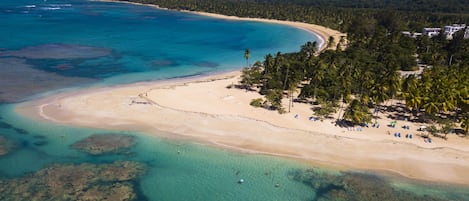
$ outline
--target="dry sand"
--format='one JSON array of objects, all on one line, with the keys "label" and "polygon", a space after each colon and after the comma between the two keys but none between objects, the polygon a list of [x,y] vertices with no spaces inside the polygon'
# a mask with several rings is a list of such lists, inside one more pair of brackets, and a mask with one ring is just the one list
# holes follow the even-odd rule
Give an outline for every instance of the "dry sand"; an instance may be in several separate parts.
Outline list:
[{"label": "dry sand", "polygon": [[[132,130],[162,137],[178,138],[183,137],[213,145],[238,150],[296,158],[313,163],[353,169],[384,171],[400,174],[410,178],[460,184],[469,184],[469,143],[467,139],[451,135],[446,141],[434,138],[432,143],[425,143],[416,130],[419,125],[397,120],[397,128],[390,128],[386,126],[391,120],[386,118],[386,114],[381,114],[380,128],[365,128],[361,132],[335,126],[332,120],[310,121],[308,117],[312,114],[311,105],[296,102],[290,113],[281,115],[276,112],[250,106],[249,103],[252,99],[261,97],[258,93],[226,87],[239,81],[239,72],[224,74],[190,80],[176,80],[160,82],[142,83],[108,88],[90,89],[62,94],[23,104],[17,108],[17,112],[30,117],[69,125],[120,130]],[[404,124],[412,126],[409,131],[398,127]],[[414,138],[410,139],[403,137],[408,133],[414,133]],[[398,138],[388,133],[400,132],[402,136]],[[285,98],[284,103],[289,103]],[[293,117],[298,113],[298,118]]]}]

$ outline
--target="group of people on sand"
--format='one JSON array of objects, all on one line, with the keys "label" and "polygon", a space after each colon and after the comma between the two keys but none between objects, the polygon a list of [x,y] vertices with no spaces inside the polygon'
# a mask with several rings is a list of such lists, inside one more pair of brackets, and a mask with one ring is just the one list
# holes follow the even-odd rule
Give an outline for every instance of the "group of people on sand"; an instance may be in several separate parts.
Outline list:
[{"label": "group of people on sand", "polygon": [[[399,137],[400,138],[401,137],[401,133],[400,132],[396,132],[395,134],[394,132],[394,137]],[[405,137],[406,138],[412,139],[413,138],[413,134],[406,134]]]},{"label": "group of people on sand", "polygon": [[[363,131],[364,127],[369,128],[369,125],[364,123],[357,127],[353,126],[346,126],[348,131],[359,131],[359,132]],[[396,120],[392,120],[388,126],[388,127],[392,128],[396,128],[397,122]],[[380,128],[380,124],[375,120],[373,124],[370,126],[373,128]],[[402,136],[408,139],[413,139],[414,135],[411,133],[409,133],[404,136],[404,135]],[[428,137],[424,137],[424,142],[427,143],[432,143],[432,139]],[[394,132],[393,136],[399,138],[401,137],[401,133],[399,132]],[[316,121],[319,119],[316,117],[312,116],[308,118],[311,121]],[[408,125],[404,125],[401,127],[405,130],[410,130],[410,126]],[[293,117],[296,119],[300,118],[299,117],[299,114],[295,114]],[[387,134],[390,135],[391,135],[390,131],[388,129]],[[336,121],[336,126],[338,125]]]},{"label": "group of people on sand", "polygon": [[[427,143],[432,143],[432,139],[429,137],[424,137],[424,142]],[[405,135],[405,138],[412,139],[413,139],[413,134],[411,133]],[[395,128],[396,124],[396,121],[392,121],[389,126],[390,127]],[[410,130],[410,126],[409,125],[405,125],[401,127],[405,130]],[[399,132],[395,132],[394,135],[394,137],[398,137],[399,138],[401,137],[401,133]],[[388,131],[387,130],[387,134],[390,135],[390,132]],[[419,131],[424,131],[420,129],[419,129]]]}]

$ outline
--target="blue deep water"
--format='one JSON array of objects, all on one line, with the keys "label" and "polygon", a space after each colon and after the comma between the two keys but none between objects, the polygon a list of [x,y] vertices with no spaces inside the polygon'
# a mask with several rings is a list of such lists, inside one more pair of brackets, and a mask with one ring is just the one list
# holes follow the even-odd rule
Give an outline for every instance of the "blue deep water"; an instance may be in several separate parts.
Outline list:
[{"label": "blue deep water", "polygon": [[[395,179],[391,180],[372,173],[341,173],[335,170],[317,168],[297,161],[262,155],[239,153],[182,140],[171,140],[147,136],[143,133],[120,131],[116,134],[135,136],[136,144],[122,152],[100,155],[90,155],[72,148],[72,144],[94,134],[105,134],[111,131],[72,127],[37,121],[16,115],[14,108],[18,103],[61,91],[84,87],[101,86],[211,74],[241,69],[246,63],[243,50],[250,49],[251,55],[250,64],[269,53],[297,51],[305,42],[319,40],[316,36],[303,30],[281,25],[253,22],[226,20],[129,4],[75,0],[1,0],[0,5],[0,138],[8,140],[11,145],[9,154],[0,155],[0,182],[18,179],[54,164],[79,164],[83,163],[106,164],[118,160],[138,161],[148,167],[143,175],[133,181],[138,189],[139,200],[189,201],[208,200],[292,201],[313,200],[345,200],[355,193],[352,189],[344,192],[349,195],[335,193],[345,188],[340,182],[331,184],[331,178],[342,181],[341,174],[359,184],[370,182],[380,183],[383,188],[396,189],[388,196],[421,196],[444,200],[468,200],[467,188]],[[0,200],[18,200],[14,195],[0,194]],[[375,194],[376,189],[360,188],[371,196]],[[239,179],[245,179],[244,183],[238,184]],[[314,168],[314,174],[306,172]]]},{"label": "blue deep water", "polygon": [[[304,42],[317,40],[316,36],[302,30],[280,25],[252,22],[232,21],[173,11],[161,10],[143,6],[118,3],[110,3],[75,0],[68,1],[40,0],[17,1],[11,0],[2,0],[0,6],[0,70],[6,67],[12,76],[4,74],[0,84],[10,86],[1,90],[0,101],[15,102],[36,94],[56,89],[94,84],[116,84],[190,76],[236,70],[245,65],[244,49],[251,49],[251,61],[260,60],[269,53],[297,51]],[[38,77],[34,80],[28,78],[31,74]],[[38,78],[42,81],[41,86],[36,86]],[[22,66],[13,70],[13,66]]]}]

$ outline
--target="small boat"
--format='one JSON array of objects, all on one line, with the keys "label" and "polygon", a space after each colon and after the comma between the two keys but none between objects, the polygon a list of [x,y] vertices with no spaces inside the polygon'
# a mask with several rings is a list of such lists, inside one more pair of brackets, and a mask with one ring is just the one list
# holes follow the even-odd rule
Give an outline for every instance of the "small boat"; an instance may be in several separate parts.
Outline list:
[{"label": "small boat", "polygon": [[240,184],[244,183],[244,179],[241,179],[237,182]]}]

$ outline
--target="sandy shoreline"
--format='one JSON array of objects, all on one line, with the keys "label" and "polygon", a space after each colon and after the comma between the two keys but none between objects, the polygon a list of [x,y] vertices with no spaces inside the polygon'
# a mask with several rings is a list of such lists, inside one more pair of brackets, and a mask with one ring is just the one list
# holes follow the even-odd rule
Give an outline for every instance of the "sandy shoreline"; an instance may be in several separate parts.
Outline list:
[{"label": "sandy shoreline", "polygon": [[[311,121],[307,118],[311,115],[310,105],[295,103],[291,113],[281,115],[276,112],[250,106],[249,101],[260,96],[256,93],[237,89],[230,89],[226,87],[239,80],[239,71],[224,74],[190,80],[167,81],[94,89],[87,89],[58,95],[22,104],[16,108],[17,113],[39,120],[48,121],[77,126],[122,130],[131,130],[158,136],[178,139],[182,137],[211,145],[251,152],[294,158],[313,163],[354,169],[386,171],[421,180],[469,185],[469,175],[466,171],[469,167],[469,140],[450,135],[448,140],[434,139],[433,143],[425,143],[415,130],[419,126],[398,120],[398,126],[405,124],[412,126],[409,132],[401,128],[390,128],[383,126],[391,121],[384,117],[378,120],[382,128],[366,128],[360,132],[334,126],[331,120],[319,121]],[[400,139],[386,133],[400,132],[404,135]],[[404,133],[414,132],[414,139],[405,138]],[[294,118],[294,114],[298,114],[300,118]]]},{"label": "sandy shoreline", "polygon": [[[141,132],[151,135],[176,139],[185,138],[210,145],[242,151],[280,156],[298,159],[310,163],[353,169],[391,172],[415,179],[430,181],[469,185],[469,140],[451,134],[447,140],[434,138],[432,143],[425,143],[416,130],[419,125],[404,121],[397,121],[397,128],[385,127],[391,120],[387,118],[387,114],[381,114],[379,121],[381,128],[364,128],[363,132],[334,126],[332,120],[312,121],[307,118],[312,115],[311,105],[296,103],[290,113],[281,115],[276,112],[250,106],[248,102],[261,96],[256,93],[226,87],[238,83],[240,72],[231,72],[223,74],[186,79],[139,83],[109,87],[86,89],[63,93],[21,104],[14,108],[18,114],[37,120],[54,122],[68,125],[115,130],[127,130]],[[299,28],[315,33],[322,39],[321,48],[325,48],[326,40],[332,35],[337,43],[343,34],[339,32],[320,26],[297,22],[288,22],[272,20],[234,17],[208,13],[190,12],[208,16],[233,20],[246,20],[282,24]],[[411,130],[402,130],[401,125],[411,125]],[[415,138],[410,139],[403,137],[411,132]],[[393,136],[394,132],[400,132],[403,136],[399,138]],[[298,118],[293,117],[298,113]]]},{"label": "sandy shoreline", "polygon": [[[206,16],[216,18],[230,20],[251,21],[256,22],[271,23],[285,25],[293,27],[307,31],[314,34],[318,37],[318,49],[322,50],[326,49],[329,37],[333,37],[336,45],[339,42],[342,36],[346,37],[346,34],[323,26],[313,24],[303,23],[304,22],[285,21],[270,19],[254,18],[250,18],[224,15],[197,11],[177,10],[179,12],[184,12]],[[159,9],[165,9],[167,8],[162,8],[157,5],[149,4],[144,4],[132,2],[127,2],[112,0],[94,0],[97,1],[105,2],[124,3],[138,5],[148,6],[153,7]],[[329,49],[334,49],[337,47],[334,45]]]}]

